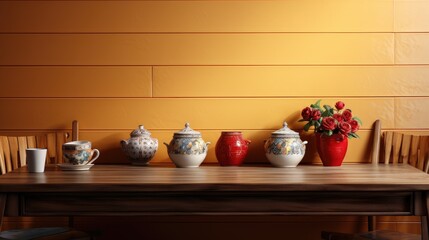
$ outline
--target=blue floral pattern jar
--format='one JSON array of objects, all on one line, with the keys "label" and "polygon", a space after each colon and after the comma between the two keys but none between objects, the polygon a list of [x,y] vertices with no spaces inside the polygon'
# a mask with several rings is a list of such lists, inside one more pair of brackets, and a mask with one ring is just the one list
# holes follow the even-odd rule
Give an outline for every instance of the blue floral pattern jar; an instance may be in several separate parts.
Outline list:
[{"label": "blue floral pattern jar", "polygon": [[165,143],[170,158],[177,167],[198,167],[204,160],[207,154],[209,142],[204,142],[201,136],[201,133],[190,128],[190,124],[186,122],[185,128],[180,131],[174,133],[173,139],[171,140],[169,144]]},{"label": "blue floral pattern jar", "polygon": [[276,131],[271,134],[271,138],[266,141],[264,146],[265,150],[265,154],[268,159],[273,166],[278,167],[296,167],[302,159],[305,153],[307,141],[302,142],[300,138],[298,133],[293,131],[287,127],[287,123],[284,121],[283,128]]}]

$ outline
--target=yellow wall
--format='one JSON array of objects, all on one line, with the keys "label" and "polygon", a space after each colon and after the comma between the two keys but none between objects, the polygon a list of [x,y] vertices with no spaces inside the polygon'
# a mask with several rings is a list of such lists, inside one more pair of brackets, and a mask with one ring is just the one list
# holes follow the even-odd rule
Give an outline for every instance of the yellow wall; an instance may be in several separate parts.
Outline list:
[{"label": "yellow wall", "polygon": [[[373,120],[382,119],[383,128],[410,131],[428,131],[429,95],[429,0],[287,0],[283,1],[0,1],[0,133],[42,132],[49,130],[69,130],[73,119],[80,120],[81,138],[91,140],[101,151],[100,163],[128,163],[118,145],[137,125],[144,124],[160,142],[168,142],[176,130],[182,129],[185,122],[190,122],[192,128],[201,131],[205,140],[215,143],[222,130],[241,130],[246,138],[252,140],[249,157],[245,161],[268,163],[263,154],[263,141],[286,120],[294,130],[301,131],[303,125],[297,122],[301,109],[320,98],[328,105],[342,99],[364,123],[359,140],[351,140],[345,162],[367,162],[370,131]],[[304,163],[320,163],[310,134],[301,135],[310,142]],[[169,162],[165,147],[161,145],[153,162]],[[206,162],[216,163],[213,143]]]}]

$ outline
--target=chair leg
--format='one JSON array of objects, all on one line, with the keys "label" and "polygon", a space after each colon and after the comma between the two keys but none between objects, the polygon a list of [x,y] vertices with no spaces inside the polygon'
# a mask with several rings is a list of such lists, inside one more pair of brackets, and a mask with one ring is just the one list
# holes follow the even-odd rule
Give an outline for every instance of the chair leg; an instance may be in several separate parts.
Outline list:
[{"label": "chair leg", "polygon": [[428,219],[427,221],[428,216],[421,216],[421,233],[422,239],[429,239],[428,226]]},{"label": "chair leg", "polygon": [[368,231],[374,231],[376,228],[376,216],[368,216]]},{"label": "chair leg", "polygon": [[0,230],[1,232],[3,220],[6,206],[7,195],[5,194],[0,194]]}]

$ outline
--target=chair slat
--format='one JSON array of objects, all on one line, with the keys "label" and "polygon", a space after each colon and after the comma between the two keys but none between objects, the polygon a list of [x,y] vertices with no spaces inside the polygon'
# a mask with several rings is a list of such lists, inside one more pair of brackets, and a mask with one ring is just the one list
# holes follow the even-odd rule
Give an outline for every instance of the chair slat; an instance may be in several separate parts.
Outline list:
[{"label": "chair slat", "polygon": [[11,137],[8,137],[10,152],[12,163],[12,170],[16,169],[19,167],[18,163],[19,161],[18,156],[19,158],[18,152],[19,154],[18,138],[14,136],[9,136]]},{"label": "chair slat", "polygon": [[26,164],[26,149],[28,148],[27,143],[27,137],[23,136],[19,136],[18,139],[18,145],[19,155],[20,163],[19,161],[20,167],[27,165]]},{"label": "chair slat", "polygon": [[72,141],[77,141],[79,137],[79,122],[76,120],[75,119],[72,123]]},{"label": "chair slat", "polygon": [[409,161],[411,166],[417,167],[417,157],[419,144],[420,138],[420,136],[417,136],[413,135],[411,141],[410,158],[410,160]]},{"label": "chair slat", "polygon": [[30,148],[35,148],[37,147],[36,142],[36,136],[27,136],[27,147]]},{"label": "chair slat", "polygon": [[419,150],[418,153],[418,168],[422,170],[423,171],[425,166],[424,166],[426,158],[427,153],[427,149],[428,141],[429,137],[427,136],[420,136]]},{"label": "chair slat", "polygon": [[390,157],[391,153],[393,138],[393,132],[388,131],[390,132],[384,132],[385,137],[384,138],[384,145],[385,149],[384,154],[384,162],[385,164],[389,164]]},{"label": "chair slat", "polygon": [[404,134],[403,137],[402,142],[401,153],[401,157],[402,163],[407,164],[409,160],[409,155],[411,143],[411,135],[407,134]]},{"label": "chair slat", "polygon": [[5,160],[4,159],[6,167],[6,172],[8,172],[12,171],[12,167],[11,156],[9,144],[8,138],[5,136],[1,136],[0,138],[2,138],[2,144]]},{"label": "chair slat", "polygon": [[374,124],[374,128],[373,145],[371,154],[371,158],[372,164],[373,164],[377,165],[379,162],[380,148],[381,130],[381,122],[380,120],[376,120]]},{"label": "chair slat", "polygon": [[392,163],[397,164],[399,161],[400,152],[401,148],[402,138],[403,134],[396,132],[394,132],[393,135],[393,148],[392,159]]},{"label": "chair slat", "polygon": [[[37,136],[36,137],[36,144],[37,148],[47,148],[48,146],[47,140],[47,136],[45,135],[39,135]],[[46,157],[47,163],[48,161],[48,156],[49,158],[48,153]]]},{"label": "chair slat", "polygon": [[54,133],[48,133],[47,136],[47,151],[48,163],[57,163],[57,159],[56,142],[56,134]]},{"label": "chair slat", "polygon": [[65,132],[66,133],[57,133],[57,144],[56,148],[57,152],[57,163],[63,163],[62,152],[62,146],[66,141],[67,143],[67,139],[69,135],[69,134]]},{"label": "chair slat", "polygon": [[7,172],[6,170],[5,159],[5,155],[3,149],[3,141],[1,136],[0,139],[0,169],[1,175],[5,174]]}]

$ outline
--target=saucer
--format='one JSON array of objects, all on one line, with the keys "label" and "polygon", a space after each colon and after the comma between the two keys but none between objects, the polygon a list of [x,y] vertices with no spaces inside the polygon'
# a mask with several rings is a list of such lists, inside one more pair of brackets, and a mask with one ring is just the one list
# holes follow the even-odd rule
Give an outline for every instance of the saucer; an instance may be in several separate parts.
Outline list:
[{"label": "saucer", "polygon": [[65,164],[57,164],[57,166],[59,166],[61,170],[70,171],[82,171],[89,170],[94,164],[79,165]]}]

